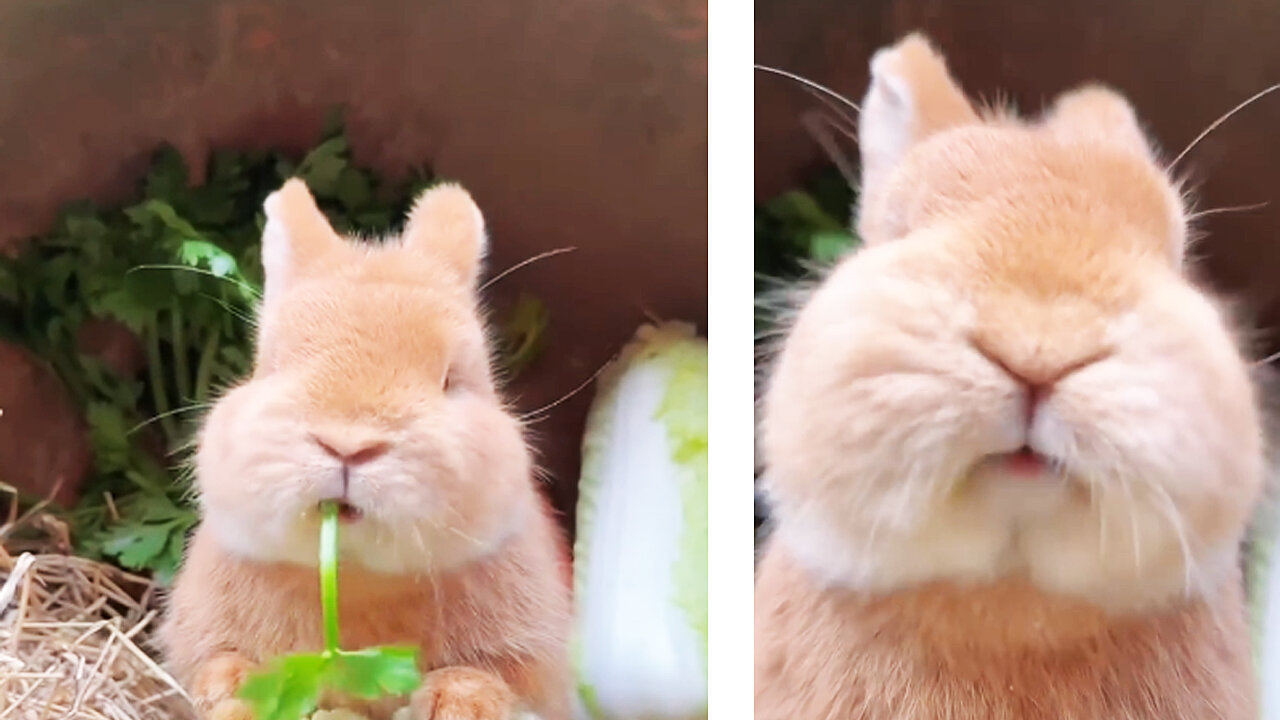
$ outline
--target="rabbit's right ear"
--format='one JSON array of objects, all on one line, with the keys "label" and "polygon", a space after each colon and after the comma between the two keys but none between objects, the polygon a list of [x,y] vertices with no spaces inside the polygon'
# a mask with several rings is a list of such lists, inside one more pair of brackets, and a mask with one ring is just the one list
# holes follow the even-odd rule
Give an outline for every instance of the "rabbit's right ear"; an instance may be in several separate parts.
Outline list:
[{"label": "rabbit's right ear", "polygon": [[912,33],[892,46],[879,50],[872,58],[870,65],[871,84],[862,104],[859,119],[859,142],[862,166],[861,191],[863,195],[880,193],[893,170],[912,146],[937,132],[956,126],[979,122],[979,117],[963,91],[951,76],[943,57],[922,34]]},{"label": "rabbit's right ear", "polygon": [[1054,135],[1063,140],[1105,144],[1140,154],[1145,157],[1153,157],[1152,148],[1130,103],[1118,92],[1100,84],[1088,84],[1065,93],[1058,97],[1045,121],[1046,125]]},{"label": "rabbit's right ear", "polygon": [[469,289],[475,287],[488,246],[485,219],[469,193],[458,184],[444,183],[426,190],[417,198],[409,214],[403,235],[405,247],[428,256],[438,262]]},{"label": "rabbit's right ear", "polygon": [[342,245],[342,239],[333,229],[304,182],[296,178],[287,181],[281,188],[270,195],[263,204],[266,218],[262,242],[262,260],[265,277],[263,296],[264,303],[269,302],[314,266],[328,256],[329,251]]}]

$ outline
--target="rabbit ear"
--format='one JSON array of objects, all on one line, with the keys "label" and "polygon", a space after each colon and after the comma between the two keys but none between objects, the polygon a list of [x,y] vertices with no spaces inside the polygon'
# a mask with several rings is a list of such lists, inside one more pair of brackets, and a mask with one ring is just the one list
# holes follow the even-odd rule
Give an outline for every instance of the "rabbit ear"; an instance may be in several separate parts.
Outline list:
[{"label": "rabbit ear", "polygon": [[270,195],[263,204],[266,218],[262,242],[262,261],[265,275],[264,302],[268,302],[322,260],[333,249],[341,245],[342,240],[334,230],[302,180],[295,178],[287,181],[281,188]]},{"label": "rabbit ear", "polygon": [[[1097,84],[1089,84],[1065,93],[1058,98],[1042,121],[1043,126],[1060,142],[1085,144],[1095,147],[1108,148],[1140,158],[1144,162],[1160,165],[1155,147],[1145,132],[1132,106],[1122,95],[1110,88]],[[1187,241],[1187,201],[1176,187],[1167,191],[1164,200],[1169,209],[1167,248],[1168,256],[1174,265],[1181,265],[1185,259]]]},{"label": "rabbit ear", "polygon": [[403,237],[404,247],[427,254],[442,263],[462,282],[471,288],[476,283],[488,245],[484,218],[468,192],[457,184],[441,184],[424,191],[415,202],[407,220]]},{"label": "rabbit ear", "polygon": [[1108,145],[1151,156],[1152,148],[1130,104],[1120,94],[1105,86],[1089,84],[1063,94],[1055,102],[1045,119],[1045,126],[1057,137],[1067,142],[1085,142]]},{"label": "rabbit ear", "polygon": [[880,193],[888,176],[912,146],[933,134],[955,126],[979,122],[979,117],[961,88],[950,75],[943,57],[922,34],[913,33],[892,46],[879,50],[870,62],[871,85],[862,103],[859,121],[859,141],[862,165],[862,194]]}]

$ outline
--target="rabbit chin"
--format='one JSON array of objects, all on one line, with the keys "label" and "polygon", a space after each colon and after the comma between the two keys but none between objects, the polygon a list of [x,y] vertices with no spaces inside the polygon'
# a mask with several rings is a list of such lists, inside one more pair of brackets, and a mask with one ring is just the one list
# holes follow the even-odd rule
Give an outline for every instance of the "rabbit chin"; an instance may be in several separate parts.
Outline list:
[{"label": "rabbit chin", "polygon": [[905,517],[901,498],[890,496],[868,502],[877,508],[854,520],[832,517],[832,508],[813,504],[777,508],[774,541],[829,586],[880,595],[931,582],[988,585],[1012,577],[1025,577],[1044,592],[1079,597],[1113,613],[1139,612],[1212,593],[1231,575],[1238,543],[1224,540],[1217,547],[1198,546],[1194,553],[1163,513],[1137,509],[1122,491],[1095,492],[1080,478],[1057,476],[1046,470],[1040,477],[980,462],[969,475],[932,499],[910,498],[911,502],[928,502],[928,509]]},{"label": "rabbit chin", "polygon": [[[368,570],[387,574],[416,575],[447,572],[496,552],[511,533],[484,539],[434,531],[434,526],[402,523],[391,524],[367,514],[357,522],[343,523],[339,532],[339,562],[354,562]],[[203,526],[209,530],[225,552],[249,561],[263,563],[283,563],[314,567],[318,565],[319,542],[319,521],[313,514],[304,514],[295,522],[270,521],[237,513],[221,513],[207,509]]]}]

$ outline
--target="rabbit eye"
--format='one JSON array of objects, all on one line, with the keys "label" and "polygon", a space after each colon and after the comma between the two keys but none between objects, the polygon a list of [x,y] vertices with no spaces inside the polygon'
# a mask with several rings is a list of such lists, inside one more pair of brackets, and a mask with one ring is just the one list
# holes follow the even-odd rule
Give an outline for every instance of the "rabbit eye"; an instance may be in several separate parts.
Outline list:
[{"label": "rabbit eye", "polygon": [[443,391],[447,393],[451,392],[457,389],[458,385],[458,379],[457,374],[453,366],[449,366],[444,374],[441,385]]}]

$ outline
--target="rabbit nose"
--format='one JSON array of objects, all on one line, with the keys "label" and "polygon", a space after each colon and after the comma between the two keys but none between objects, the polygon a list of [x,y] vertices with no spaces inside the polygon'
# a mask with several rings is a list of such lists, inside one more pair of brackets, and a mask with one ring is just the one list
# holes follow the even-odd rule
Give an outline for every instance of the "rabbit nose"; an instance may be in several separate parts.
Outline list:
[{"label": "rabbit nose", "polygon": [[1003,346],[986,338],[978,337],[973,340],[973,347],[989,362],[1025,388],[1025,421],[1028,426],[1033,422],[1037,410],[1052,394],[1056,385],[1063,379],[1107,358],[1110,352],[1101,351],[1090,354],[1049,353],[1042,347],[1016,347]]},{"label": "rabbit nose", "polygon": [[350,429],[345,429],[341,431],[320,433],[314,432],[310,435],[316,443],[331,456],[343,462],[344,466],[353,466],[368,462],[386,453],[391,444],[374,433]]}]

